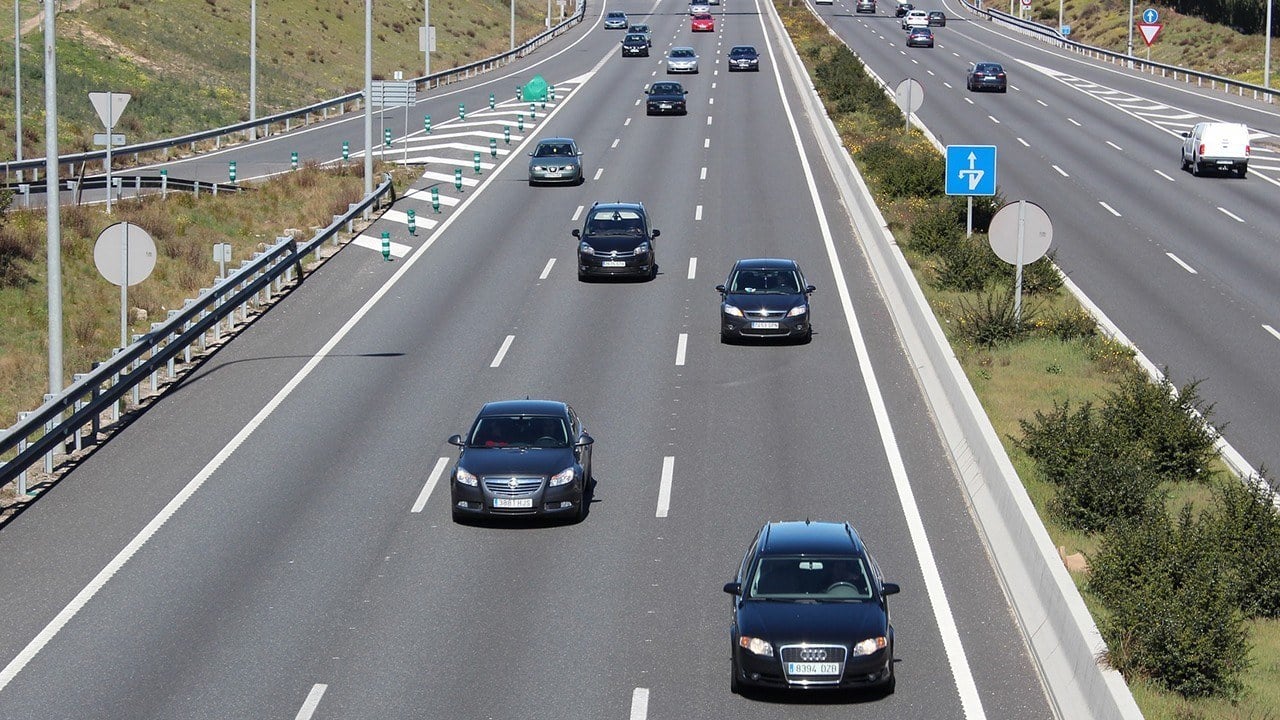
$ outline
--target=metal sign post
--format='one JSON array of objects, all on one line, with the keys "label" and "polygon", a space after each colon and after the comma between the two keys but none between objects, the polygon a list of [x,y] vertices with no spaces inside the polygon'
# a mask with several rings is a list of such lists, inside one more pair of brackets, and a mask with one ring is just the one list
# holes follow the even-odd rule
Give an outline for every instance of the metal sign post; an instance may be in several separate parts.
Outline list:
[{"label": "metal sign post", "polygon": [[149,233],[140,227],[126,222],[120,222],[107,227],[99,235],[94,247],[94,259],[96,267],[105,279],[121,288],[121,348],[127,347],[129,343],[127,305],[127,287],[144,281],[151,273],[156,263],[156,247]]},{"label": "metal sign post", "polygon": [[[107,149],[105,162],[106,182],[106,210],[109,215],[112,209],[111,163],[112,155],[112,146],[116,137],[113,132],[114,126],[131,98],[131,94],[123,93],[114,93],[109,91],[89,93],[90,100],[103,123],[106,130],[106,135],[104,139]],[[121,137],[119,144],[123,144],[123,137]]]},{"label": "metal sign post", "polygon": [[993,218],[989,230],[989,243],[996,255],[1006,262],[1016,265],[1015,290],[1015,322],[1020,324],[1023,266],[1028,263],[1037,261],[1046,254],[1052,242],[1052,224],[1046,212],[1037,204],[1021,200],[1005,205]]}]

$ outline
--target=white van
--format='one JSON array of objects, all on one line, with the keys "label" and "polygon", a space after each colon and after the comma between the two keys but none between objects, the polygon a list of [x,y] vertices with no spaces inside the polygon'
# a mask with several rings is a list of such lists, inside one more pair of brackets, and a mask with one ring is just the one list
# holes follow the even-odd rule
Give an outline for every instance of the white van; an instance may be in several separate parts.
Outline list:
[{"label": "white van", "polygon": [[1199,175],[1206,170],[1215,169],[1234,172],[1240,177],[1245,177],[1250,154],[1248,127],[1243,123],[1203,122],[1195,125],[1190,132],[1182,132],[1183,142],[1181,154],[1181,166],[1183,170],[1190,169],[1193,175]]}]

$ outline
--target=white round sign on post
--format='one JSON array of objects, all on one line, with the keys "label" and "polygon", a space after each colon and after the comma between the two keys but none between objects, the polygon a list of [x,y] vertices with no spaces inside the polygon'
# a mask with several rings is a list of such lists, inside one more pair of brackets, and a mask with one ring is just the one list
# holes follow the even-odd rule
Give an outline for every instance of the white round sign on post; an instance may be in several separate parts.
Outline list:
[{"label": "white round sign on post", "polygon": [[898,106],[907,114],[915,113],[922,106],[924,99],[924,90],[922,85],[916,80],[909,78],[900,82],[895,89],[895,99]]},{"label": "white round sign on post", "polygon": [[[1027,201],[1016,201],[1007,204],[999,210],[991,220],[988,231],[990,244],[996,255],[1006,262],[1017,265],[1019,261],[1018,247],[1020,233],[1023,241],[1021,260],[1022,264],[1029,264],[1045,256],[1052,242],[1052,224],[1046,212],[1037,204]],[[1019,233],[1020,205],[1025,205],[1025,212],[1022,219],[1022,232]]]},{"label": "white round sign on post", "polygon": [[104,229],[99,235],[94,248],[94,259],[96,267],[105,279],[118,286],[138,284],[147,278],[154,269],[156,261],[156,247],[150,234],[140,227],[126,222],[118,222]]}]

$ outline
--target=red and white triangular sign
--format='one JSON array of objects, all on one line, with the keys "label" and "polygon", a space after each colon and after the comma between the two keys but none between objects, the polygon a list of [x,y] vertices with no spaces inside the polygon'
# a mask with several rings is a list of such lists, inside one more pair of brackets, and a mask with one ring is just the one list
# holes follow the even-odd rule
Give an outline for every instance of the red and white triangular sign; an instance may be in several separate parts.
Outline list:
[{"label": "red and white triangular sign", "polygon": [[1163,27],[1162,23],[1136,23],[1147,46],[1151,47],[1160,33]]}]

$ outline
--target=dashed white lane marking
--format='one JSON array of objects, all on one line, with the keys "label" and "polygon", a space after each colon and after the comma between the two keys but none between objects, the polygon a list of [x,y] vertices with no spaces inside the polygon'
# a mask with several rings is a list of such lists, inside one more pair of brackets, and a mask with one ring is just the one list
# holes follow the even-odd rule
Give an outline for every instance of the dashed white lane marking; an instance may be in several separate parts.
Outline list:
[{"label": "dashed white lane marking", "polygon": [[706,123],[706,125],[710,126],[711,125],[713,120],[712,116],[708,115]]},{"label": "dashed white lane marking", "polygon": [[1067,118],[1068,121],[1074,125],[1078,127],[1082,127],[1081,123],[1071,118]]},{"label": "dashed white lane marking", "polygon": [[[661,518],[667,517],[669,512],[671,489],[673,476],[674,456],[665,456],[663,462],[656,513],[656,517]],[[647,710],[647,690],[645,696],[645,705]],[[633,704],[633,718],[635,716]]]},{"label": "dashed white lane marking", "polygon": [[1123,151],[1123,148],[1111,141],[1106,141],[1106,144],[1112,147],[1118,151]]},{"label": "dashed white lane marking", "polygon": [[649,690],[646,688],[636,688],[633,692],[629,720],[646,720],[648,707],[649,695]]},{"label": "dashed white lane marking", "polygon": [[1099,202],[1101,206],[1112,214],[1117,217],[1121,217],[1121,213],[1120,213],[1105,202]]},{"label": "dashed white lane marking", "polygon": [[972,105],[974,102],[971,98],[965,97],[964,100],[967,103]]},{"label": "dashed white lane marking", "polygon": [[1166,251],[1166,255],[1190,274],[1198,274],[1195,269],[1172,253]]},{"label": "dashed white lane marking", "polygon": [[1175,179],[1174,178],[1165,173],[1160,170],[1156,169],[1154,172],[1169,181],[1174,183]]},{"label": "dashed white lane marking", "polygon": [[1269,333],[1278,340],[1280,340],[1280,331],[1278,331],[1273,327],[1267,324],[1263,324],[1262,327]]},{"label": "dashed white lane marking", "polygon": [[949,89],[953,89],[953,86],[948,82],[944,81],[944,86]]},{"label": "dashed white lane marking", "polygon": [[714,105],[714,97],[709,97],[708,100],[708,104],[710,105]]},{"label": "dashed white lane marking", "polygon": [[691,257],[689,263],[687,278],[690,280],[695,279],[696,273],[697,261],[697,257]]},{"label": "dashed white lane marking", "polygon": [[550,272],[555,263],[555,258],[550,258],[546,264],[539,277],[540,280],[544,280],[548,278]]},{"label": "dashed white lane marking", "polygon": [[584,206],[578,205],[570,221],[576,222],[580,217],[584,209]]},{"label": "dashed white lane marking", "polygon": [[678,340],[675,365],[684,367],[686,358],[688,335],[687,333],[682,333],[678,335]]},{"label": "dashed white lane marking", "polygon": [[495,368],[499,367],[506,354],[514,340],[514,335],[508,335],[505,339],[496,355],[490,365],[491,368]]},{"label": "dashed white lane marking", "polygon": [[603,173],[603,168],[598,168],[594,176],[593,180],[599,180]]},{"label": "dashed white lane marking", "polygon": [[703,206],[699,204],[695,209],[695,220],[698,221],[702,220],[703,210]]},{"label": "dashed white lane marking", "polygon": [[999,120],[994,116],[990,115],[988,116],[991,121],[996,124],[1001,124]]},{"label": "dashed white lane marking", "polygon": [[317,708],[320,701],[327,688],[327,684],[317,684],[314,685],[295,717],[295,720],[309,720],[312,716]]},{"label": "dashed white lane marking", "polygon": [[631,117],[630,119],[629,117],[624,120],[624,127],[629,125],[631,121]]},{"label": "dashed white lane marking", "polygon": [[1037,98],[1036,102],[1042,106],[1047,108],[1048,107],[1047,103]]},{"label": "dashed white lane marking", "polygon": [[420,513],[425,508],[430,496],[447,466],[449,461],[449,457],[440,457],[430,474],[427,481],[411,509],[411,513]]},{"label": "dashed white lane marking", "polygon": [[616,148],[619,144],[620,142],[620,138],[615,138],[611,145],[611,149],[612,149]]},{"label": "dashed white lane marking", "polygon": [[1063,177],[1069,177],[1068,173],[1063,170],[1062,168],[1055,164],[1050,166]]},{"label": "dashed white lane marking", "polygon": [[[352,244],[373,250],[380,253],[382,249],[382,242],[381,238],[374,238],[370,236],[361,234],[352,240]],[[390,255],[398,258],[403,257],[414,249],[410,246],[394,242],[389,242]]]},{"label": "dashed white lane marking", "polygon": [[1217,208],[1224,214],[1240,223],[1244,223],[1246,221],[1237,215],[1226,209],[1222,207]]},{"label": "dashed white lane marking", "polygon": [[704,149],[709,148],[710,142],[710,138],[706,138],[705,140],[704,138]]},{"label": "dashed white lane marking", "polygon": [[1017,136],[1016,140],[1025,147],[1030,147],[1030,144],[1022,138]]},{"label": "dashed white lane marking", "polygon": [[698,179],[705,181],[707,176],[707,169],[705,166],[700,169],[700,178]]}]

